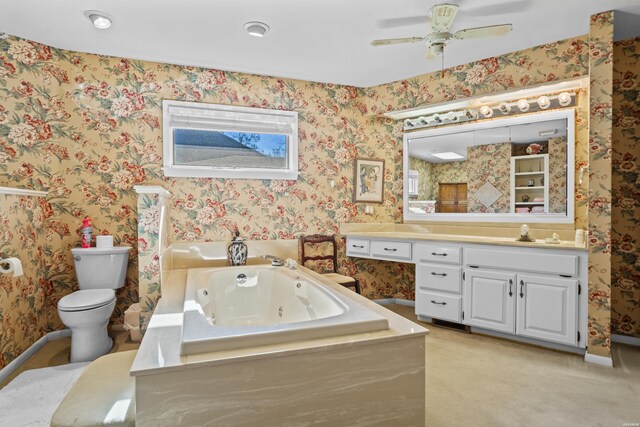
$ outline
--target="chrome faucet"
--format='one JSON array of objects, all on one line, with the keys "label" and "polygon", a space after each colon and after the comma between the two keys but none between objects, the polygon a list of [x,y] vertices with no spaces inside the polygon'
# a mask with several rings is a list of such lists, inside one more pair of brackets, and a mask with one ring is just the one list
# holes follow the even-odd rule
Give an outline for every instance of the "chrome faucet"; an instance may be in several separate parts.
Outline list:
[{"label": "chrome faucet", "polygon": [[283,260],[276,256],[272,255],[263,255],[262,258],[271,260],[271,265],[274,266],[282,266],[284,265]]}]

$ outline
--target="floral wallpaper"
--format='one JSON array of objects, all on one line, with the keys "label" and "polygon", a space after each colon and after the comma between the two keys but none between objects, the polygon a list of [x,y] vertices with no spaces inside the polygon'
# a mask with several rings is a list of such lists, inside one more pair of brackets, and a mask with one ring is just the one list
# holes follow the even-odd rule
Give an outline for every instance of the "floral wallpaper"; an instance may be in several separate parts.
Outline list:
[{"label": "floral wallpaper", "polygon": [[[589,50],[586,37],[578,37],[451,68],[440,72],[366,89],[124,59],[60,50],[11,36],[0,41],[0,185],[50,191],[39,214],[46,243],[41,254],[42,269],[30,273],[34,281],[49,287],[45,301],[46,325],[25,327],[6,347],[5,364],[38,338],[38,328],[55,329],[62,327],[54,309],[59,298],[76,288],[69,248],[78,245],[81,220],[86,214],[94,219],[94,234],[114,234],[116,244],[132,246],[126,285],[120,290],[112,321],[121,324],[124,309],[144,295],[155,295],[154,288],[139,289],[138,265],[139,227],[136,211],[139,201],[132,187],[137,184],[160,184],[173,193],[169,208],[169,241],[228,240],[235,226],[249,239],[292,239],[301,234],[336,233],[341,222],[400,222],[402,218],[402,124],[378,116],[382,112],[544,83],[588,74]],[[173,99],[293,110],[299,112],[299,154],[300,176],[297,181],[274,181],[164,178],[161,173],[161,99]],[[340,238],[339,271],[358,278],[367,298],[394,297],[413,299],[414,272],[412,265],[344,257],[344,241]],[[374,215],[364,215],[365,205],[352,203],[353,158],[358,157],[385,158],[385,203],[376,206]],[[26,309],[7,304],[2,290],[0,303],[7,326],[19,330],[20,319],[29,317]],[[578,164],[586,164],[589,148],[579,136]],[[23,301],[34,297],[39,292],[34,285],[18,297]],[[578,135],[586,135],[587,119],[578,120]],[[598,311],[592,329],[598,337],[601,323]],[[16,211],[17,218],[7,221],[26,221],[26,212]],[[578,193],[578,205],[587,206],[586,194]],[[577,214],[578,223],[586,227],[586,214]]]},{"label": "floral wallpaper", "polygon": [[612,112],[613,48],[613,11],[591,16],[589,46],[590,76],[590,105],[589,138],[590,143],[589,174],[589,309],[588,317],[589,329],[588,349],[589,353],[606,357],[610,357],[611,313],[611,192]]},{"label": "floral wallpaper", "polygon": [[42,226],[44,222],[52,220],[47,200],[39,197],[30,197],[0,194],[0,258],[18,257],[23,263],[24,275],[20,277],[0,273],[0,369],[10,362],[49,330],[56,327],[49,301],[54,291],[53,280],[56,276],[66,273],[72,267],[63,261],[60,253],[52,248],[49,243],[51,228]]},{"label": "floral wallpaper", "polygon": [[612,194],[612,268],[611,313],[612,333],[640,337],[640,233],[640,153],[640,38],[614,43],[613,98],[613,119],[612,184],[614,190]]},{"label": "floral wallpaper", "polygon": [[433,189],[434,181],[432,177],[433,164],[422,159],[411,157],[409,157],[409,169],[414,170],[418,172],[418,195],[416,199],[421,201],[428,200],[433,200]]},{"label": "floral wallpaper", "polygon": [[[467,147],[467,168],[470,173],[468,173],[468,183],[467,187],[468,195],[468,213],[510,213],[510,191],[511,143],[497,143]],[[488,182],[491,184],[502,194],[494,203],[487,207],[476,198],[476,193]]]},{"label": "floral wallpaper", "polygon": [[549,164],[549,180],[548,184],[549,190],[549,200],[548,204],[550,213],[567,213],[567,166],[566,162],[567,156],[567,144],[566,137],[560,138],[549,138],[548,142]]}]

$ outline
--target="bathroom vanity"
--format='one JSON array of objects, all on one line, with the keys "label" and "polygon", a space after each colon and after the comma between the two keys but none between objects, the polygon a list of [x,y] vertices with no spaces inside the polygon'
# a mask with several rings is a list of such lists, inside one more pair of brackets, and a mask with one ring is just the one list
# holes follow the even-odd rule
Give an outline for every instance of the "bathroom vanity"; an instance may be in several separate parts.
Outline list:
[{"label": "bathroom vanity", "polygon": [[587,251],[571,242],[556,244],[517,242],[512,238],[500,238],[421,233],[375,232],[355,232],[347,235],[347,256],[415,264],[415,312],[419,319],[429,321],[436,319],[467,325],[472,330],[574,352],[583,352],[586,347],[587,325]]}]

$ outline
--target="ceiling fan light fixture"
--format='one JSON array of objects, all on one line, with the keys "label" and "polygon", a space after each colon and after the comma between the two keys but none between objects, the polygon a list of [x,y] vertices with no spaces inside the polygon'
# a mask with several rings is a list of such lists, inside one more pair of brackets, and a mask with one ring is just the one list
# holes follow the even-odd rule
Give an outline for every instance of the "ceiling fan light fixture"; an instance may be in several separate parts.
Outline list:
[{"label": "ceiling fan light fixture", "polygon": [[269,32],[270,28],[268,25],[262,22],[255,21],[251,21],[244,24],[244,28],[249,35],[260,38],[264,37]]},{"label": "ceiling fan light fixture", "polygon": [[433,43],[429,48],[432,56],[437,57],[437,56],[441,56],[443,53],[445,44],[443,43]]}]

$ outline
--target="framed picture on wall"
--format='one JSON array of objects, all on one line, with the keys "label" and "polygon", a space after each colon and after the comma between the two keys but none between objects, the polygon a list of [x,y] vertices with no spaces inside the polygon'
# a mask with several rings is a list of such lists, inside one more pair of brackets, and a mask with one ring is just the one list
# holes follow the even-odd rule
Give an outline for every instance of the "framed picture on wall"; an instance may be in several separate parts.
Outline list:
[{"label": "framed picture on wall", "polygon": [[383,203],[384,183],[384,159],[378,159],[356,158],[354,166],[354,202],[379,203]]}]

